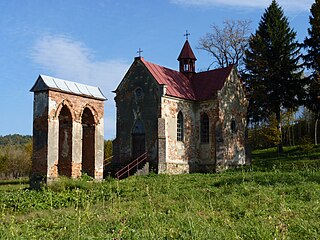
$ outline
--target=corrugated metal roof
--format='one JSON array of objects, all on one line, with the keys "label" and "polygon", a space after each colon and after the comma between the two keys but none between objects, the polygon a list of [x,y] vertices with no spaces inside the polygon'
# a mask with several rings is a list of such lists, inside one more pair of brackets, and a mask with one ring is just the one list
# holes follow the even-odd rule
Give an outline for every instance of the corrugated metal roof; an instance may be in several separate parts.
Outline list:
[{"label": "corrugated metal roof", "polygon": [[216,91],[221,89],[234,66],[232,65],[226,68],[222,68],[203,72],[195,73],[190,80],[183,73],[152,63],[148,62],[141,57],[140,59],[144,64],[159,84],[165,84],[167,87],[166,93],[167,95],[185,99],[194,100],[198,100],[200,101],[210,99]]},{"label": "corrugated metal roof", "polygon": [[36,82],[30,91],[34,92],[48,90],[56,90],[74,94],[78,95],[82,95],[103,100],[106,100],[106,98],[98,87],[91,86],[79,83],[69,81],[52,77],[44,75],[39,75],[39,76]]},{"label": "corrugated metal roof", "polygon": [[167,95],[185,99],[196,100],[194,92],[190,81],[184,74],[174,70],[155,64],[149,62],[145,60],[141,57],[141,60],[156,80],[159,84],[164,84],[167,86],[166,93]]}]

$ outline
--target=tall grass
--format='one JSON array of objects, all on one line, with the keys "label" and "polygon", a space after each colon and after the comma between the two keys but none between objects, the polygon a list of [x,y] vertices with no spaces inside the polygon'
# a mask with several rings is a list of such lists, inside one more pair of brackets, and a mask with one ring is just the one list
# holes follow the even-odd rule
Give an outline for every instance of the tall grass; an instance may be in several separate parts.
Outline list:
[{"label": "tall grass", "polygon": [[224,172],[217,174],[161,175],[152,174],[147,176],[133,177],[120,181],[108,179],[101,183],[80,180],[76,181],[64,180],[41,191],[33,191],[26,189],[11,191],[0,191],[0,208],[1,212],[0,239],[189,239],[320,239],[320,233],[320,184],[319,149],[315,148],[307,155],[297,148],[287,148],[284,154],[279,155],[271,149],[262,151],[254,152],[253,166]]}]

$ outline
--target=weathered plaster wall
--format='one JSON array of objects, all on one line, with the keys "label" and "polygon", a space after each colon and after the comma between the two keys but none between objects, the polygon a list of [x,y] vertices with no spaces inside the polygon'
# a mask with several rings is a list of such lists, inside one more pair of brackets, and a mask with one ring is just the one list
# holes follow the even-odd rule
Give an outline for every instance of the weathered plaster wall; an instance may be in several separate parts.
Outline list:
[{"label": "weathered plaster wall", "polygon": [[104,179],[103,178],[103,171],[104,149],[104,123],[103,114],[102,116],[100,115],[101,118],[99,119],[95,129],[95,157],[95,179],[100,180]]},{"label": "weathered plaster wall", "polygon": [[47,161],[42,160],[47,158],[48,150],[48,104],[48,92],[39,92],[34,94],[34,101],[33,105],[34,110],[33,119],[33,152],[32,171],[32,175],[36,176],[38,175],[42,176],[47,174]]},{"label": "weathered plaster wall", "polygon": [[[115,100],[116,101],[117,115],[116,138],[113,143],[113,158],[111,168],[116,170],[126,165],[133,160],[132,150],[132,132],[135,122],[139,119],[143,124],[145,131],[145,149],[148,153],[150,164],[150,169],[157,172],[158,162],[158,153],[157,149],[158,145],[157,138],[158,140],[158,122],[160,103],[160,87],[146,68],[140,61],[136,61],[132,67],[129,70],[117,90]],[[137,96],[136,91],[139,87],[141,90],[141,95]]]},{"label": "weathered plaster wall", "polygon": [[[234,165],[241,165],[245,164],[245,131],[246,123],[247,105],[247,101],[245,97],[245,93],[241,82],[237,76],[236,71],[232,71],[231,75],[230,75],[221,91],[220,90],[218,94],[219,104],[219,122],[216,130],[221,137],[220,141],[217,144],[217,165],[218,169],[222,169]],[[235,123],[235,131],[232,131],[231,127],[231,123],[234,119]]]},{"label": "weathered plaster wall", "polygon": [[[196,145],[195,117],[195,105],[193,101],[189,101],[180,99],[176,99],[168,96],[163,96],[161,99],[161,116],[165,121],[166,158],[165,163],[161,168],[161,172],[171,174],[186,173],[190,172],[190,166],[192,170],[195,161],[197,156]],[[183,116],[184,134],[183,141],[177,141],[177,116],[180,110]]]}]

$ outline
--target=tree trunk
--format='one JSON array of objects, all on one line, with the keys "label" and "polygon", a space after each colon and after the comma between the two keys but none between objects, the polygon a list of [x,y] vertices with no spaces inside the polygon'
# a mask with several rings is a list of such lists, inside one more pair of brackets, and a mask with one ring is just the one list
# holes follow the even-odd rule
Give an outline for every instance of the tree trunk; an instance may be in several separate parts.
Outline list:
[{"label": "tree trunk", "polygon": [[290,124],[290,122],[287,129],[288,135],[288,145],[292,146],[291,138],[291,134],[290,127],[291,129]]},{"label": "tree trunk", "polygon": [[248,123],[245,129],[245,147],[246,161],[246,165],[251,165],[251,147],[249,143],[249,138],[248,127]]},{"label": "tree trunk", "polygon": [[294,135],[295,131],[294,130],[295,126],[293,122],[292,124],[292,128],[291,126],[292,132],[292,145],[290,146],[295,146],[295,133]]},{"label": "tree trunk", "polygon": [[278,145],[278,153],[283,153],[283,148],[282,135],[281,120],[281,115],[280,106],[277,112],[276,112],[277,128],[280,135],[280,139]]},{"label": "tree trunk", "polygon": [[315,139],[315,145],[317,145],[317,131],[318,125],[317,127],[319,118],[317,118],[315,122],[315,133],[314,138],[315,136],[314,141]]}]

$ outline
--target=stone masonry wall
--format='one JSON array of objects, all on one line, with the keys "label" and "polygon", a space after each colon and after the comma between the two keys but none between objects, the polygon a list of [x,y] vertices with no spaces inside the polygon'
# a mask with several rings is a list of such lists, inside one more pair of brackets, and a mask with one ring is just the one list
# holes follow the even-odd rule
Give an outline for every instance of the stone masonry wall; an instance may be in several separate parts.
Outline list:
[{"label": "stone masonry wall", "polygon": [[[245,133],[246,123],[247,105],[247,101],[245,97],[245,93],[241,82],[237,76],[235,71],[233,71],[227,80],[222,90],[218,93],[219,105],[219,117],[220,121],[217,130],[221,136],[221,140],[217,144],[217,151],[219,156],[217,159],[217,163],[218,169],[228,168],[228,166],[232,166],[241,165],[245,164]],[[234,130],[231,125],[234,120]]]},{"label": "stone masonry wall", "polygon": [[[163,96],[161,102],[161,116],[165,121],[166,154],[166,159],[165,164],[161,168],[163,173],[175,174],[182,173],[189,173],[193,166],[195,162],[197,155],[196,147],[195,122],[195,115],[194,111],[195,107],[195,103],[191,101],[184,100],[172,98],[173,97]],[[177,141],[177,116],[180,110],[183,116],[184,134],[183,141]]]},{"label": "stone masonry wall", "polygon": [[[216,125],[218,121],[219,116],[217,99],[214,95],[211,100],[203,101],[198,104],[197,113],[196,123],[197,135],[196,133],[197,138],[198,158],[198,172],[214,172],[216,168],[216,130]],[[209,119],[209,143],[202,143],[200,138],[201,118],[202,114],[207,114]]]}]

